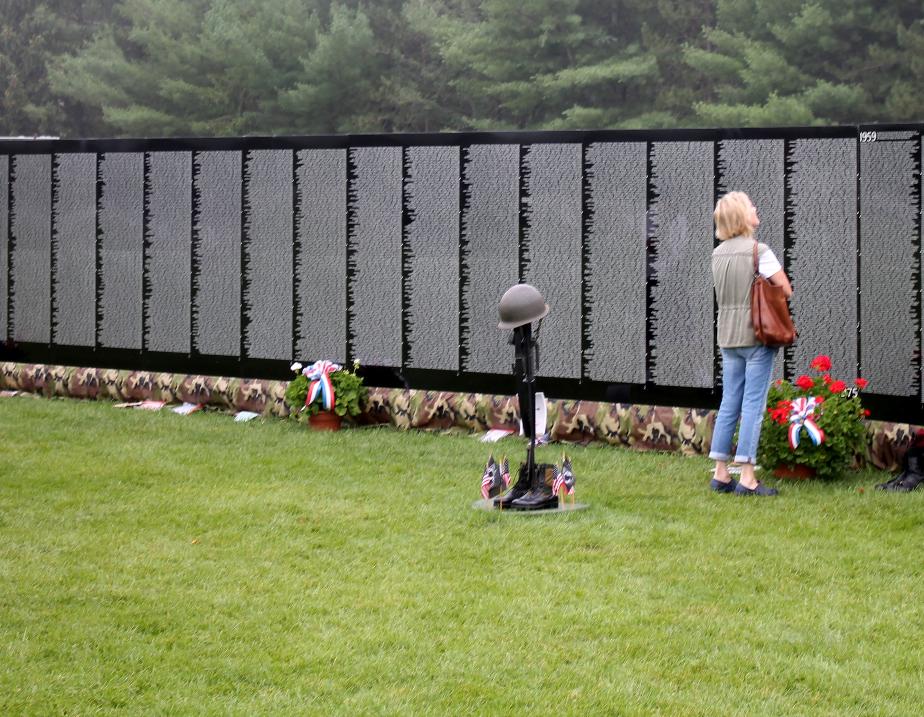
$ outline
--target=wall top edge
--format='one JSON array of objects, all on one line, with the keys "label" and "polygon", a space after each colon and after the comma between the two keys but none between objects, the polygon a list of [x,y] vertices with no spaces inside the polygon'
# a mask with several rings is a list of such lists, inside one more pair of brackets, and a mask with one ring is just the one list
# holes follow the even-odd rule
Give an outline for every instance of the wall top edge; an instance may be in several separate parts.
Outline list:
[{"label": "wall top edge", "polygon": [[159,138],[27,139],[0,140],[0,154],[29,154],[99,152],[185,151],[241,151],[265,149],[340,149],[369,146],[463,146],[473,144],[591,143],[596,142],[720,141],[734,139],[854,138],[863,129],[924,131],[924,122],[918,123],[880,123],[819,127],[709,128],[699,129],[625,130],[600,129],[596,130],[463,132],[322,135]]}]

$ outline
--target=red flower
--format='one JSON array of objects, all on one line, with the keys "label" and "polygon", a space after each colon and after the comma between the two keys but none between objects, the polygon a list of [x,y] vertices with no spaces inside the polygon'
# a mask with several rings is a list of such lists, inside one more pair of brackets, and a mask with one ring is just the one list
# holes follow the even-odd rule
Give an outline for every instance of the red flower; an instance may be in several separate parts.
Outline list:
[{"label": "red flower", "polygon": [[769,410],[770,419],[781,425],[786,425],[788,421],[789,410],[780,406],[779,408]]},{"label": "red flower", "polygon": [[824,402],[824,398],[823,396],[820,396],[816,397],[816,404],[819,405],[823,403]]},{"label": "red flower", "polygon": [[768,409],[768,415],[773,421],[781,425],[785,425],[788,423],[790,414],[792,409],[792,401],[784,399],[780,399],[777,403],[775,408]]},{"label": "red flower", "polygon": [[868,384],[867,380],[863,378],[856,378],[854,382],[857,387],[862,390],[866,388]]},{"label": "red flower", "polygon": [[843,381],[837,380],[829,384],[828,389],[833,393],[840,393],[846,389],[846,385]]},{"label": "red flower", "polygon": [[806,391],[810,389],[814,386],[814,382],[812,378],[806,375],[801,375],[794,381],[795,385],[802,389]]},{"label": "red flower", "polygon": [[823,374],[822,379],[823,383],[827,385],[831,383],[833,379],[831,377],[829,374]]},{"label": "red flower", "polygon": [[870,416],[870,412],[868,409],[864,409],[863,414],[866,417]]},{"label": "red flower", "polygon": [[826,371],[830,370],[831,366],[831,361],[829,356],[823,355],[819,355],[814,358],[810,364],[810,367],[816,369],[820,371]]}]

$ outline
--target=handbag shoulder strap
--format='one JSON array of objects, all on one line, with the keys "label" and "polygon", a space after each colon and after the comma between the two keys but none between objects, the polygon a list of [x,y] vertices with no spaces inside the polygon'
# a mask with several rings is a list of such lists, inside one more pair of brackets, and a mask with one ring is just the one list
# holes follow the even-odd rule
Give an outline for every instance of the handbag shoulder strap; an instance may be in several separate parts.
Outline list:
[{"label": "handbag shoulder strap", "polygon": [[755,240],[753,248],[753,257],[754,277],[756,278],[759,274],[758,249],[758,244],[756,240]]}]

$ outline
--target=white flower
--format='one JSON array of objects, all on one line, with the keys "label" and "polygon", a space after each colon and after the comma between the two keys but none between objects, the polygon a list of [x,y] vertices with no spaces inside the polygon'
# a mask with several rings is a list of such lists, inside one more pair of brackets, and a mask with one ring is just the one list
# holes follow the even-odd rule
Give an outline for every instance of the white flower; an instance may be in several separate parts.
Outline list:
[{"label": "white flower", "polygon": [[298,373],[303,367],[301,363],[297,362],[295,362],[290,366],[290,370],[294,372],[294,373]]}]

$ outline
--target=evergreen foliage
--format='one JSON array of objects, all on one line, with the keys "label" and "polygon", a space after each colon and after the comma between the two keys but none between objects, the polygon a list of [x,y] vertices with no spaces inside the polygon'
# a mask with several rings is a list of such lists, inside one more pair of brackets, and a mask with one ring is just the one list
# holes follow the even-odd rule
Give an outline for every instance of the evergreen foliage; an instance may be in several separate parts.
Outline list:
[{"label": "evergreen foliage", "polygon": [[535,0],[121,0],[38,2],[0,0],[0,135],[123,136],[243,135],[496,129],[637,128],[716,126],[808,125],[870,121],[921,121],[924,109],[924,8],[918,0]]},{"label": "evergreen foliage", "polygon": [[23,0],[0,0],[0,135],[54,135],[65,131],[69,134],[88,136],[94,134],[100,125],[99,108],[78,99],[53,91],[48,82],[47,66],[57,58],[82,46],[112,12],[116,0],[90,0],[85,2],[62,0],[52,3],[36,3]]}]

